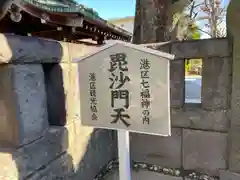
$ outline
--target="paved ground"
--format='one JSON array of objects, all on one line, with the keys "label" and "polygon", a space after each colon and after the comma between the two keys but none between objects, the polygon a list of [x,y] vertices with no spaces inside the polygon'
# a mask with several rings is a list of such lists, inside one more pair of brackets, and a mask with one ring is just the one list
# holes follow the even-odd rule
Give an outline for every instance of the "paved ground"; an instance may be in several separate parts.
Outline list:
[{"label": "paved ground", "polygon": [[[132,176],[131,180],[182,180],[182,178],[178,177],[176,177],[165,175],[162,174],[149,171],[139,170],[141,171],[136,172],[132,172]],[[107,175],[106,180],[119,180],[118,172],[116,171],[114,172],[113,172]]]},{"label": "paved ground", "polygon": [[201,76],[186,76],[185,81],[185,102],[188,103],[201,103],[201,85],[202,81]]}]

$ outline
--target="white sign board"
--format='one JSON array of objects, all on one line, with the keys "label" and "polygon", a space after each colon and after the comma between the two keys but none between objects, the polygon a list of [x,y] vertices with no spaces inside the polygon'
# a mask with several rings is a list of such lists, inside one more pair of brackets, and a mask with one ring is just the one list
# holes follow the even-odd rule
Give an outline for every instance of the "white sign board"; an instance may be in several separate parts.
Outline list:
[{"label": "white sign board", "polygon": [[101,128],[123,130],[134,132],[167,136],[171,135],[170,124],[170,82],[169,73],[170,61],[174,56],[169,54],[127,43],[115,41],[115,42],[104,46],[94,53],[79,60],[74,60],[78,63],[79,83],[80,87],[81,119],[83,125],[91,126]]}]

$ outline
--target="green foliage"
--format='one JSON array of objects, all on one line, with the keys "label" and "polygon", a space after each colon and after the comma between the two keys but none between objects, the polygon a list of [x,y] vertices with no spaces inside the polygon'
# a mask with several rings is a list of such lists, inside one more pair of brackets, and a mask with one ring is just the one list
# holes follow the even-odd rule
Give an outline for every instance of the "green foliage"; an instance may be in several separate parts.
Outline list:
[{"label": "green foliage", "polygon": [[175,28],[177,39],[179,40],[196,39],[200,39],[201,35],[196,24],[196,22],[191,19],[190,16],[183,13],[178,12],[173,15],[173,20],[171,30],[174,30]]},{"label": "green foliage", "polygon": [[194,29],[192,32],[191,39],[195,39],[196,40],[201,38],[201,35],[198,29]]},{"label": "green foliage", "polygon": [[185,72],[189,72],[190,68],[189,60],[185,60]]},{"label": "green foliage", "polygon": [[192,35],[192,39],[200,39],[200,35],[199,31],[195,31]]},{"label": "green foliage", "polygon": [[[194,22],[189,18],[190,17],[185,15],[180,18],[179,19],[177,27],[177,37],[179,40],[200,39],[201,37],[200,30],[199,32],[198,27],[195,22]],[[193,72],[196,66],[197,67],[198,67],[202,65],[202,60],[200,59],[188,59],[190,60],[185,60],[185,72]]]},{"label": "green foliage", "polygon": [[191,33],[191,37],[190,35],[189,39],[200,39],[201,37],[201,35],[198,27],[195,22],[192,22],[189,26],[189,30]]},{"label": "green foliage", "polygon": [[[186,1],[182,0],[183,1],[176,1],[178,2],[171,6],[171,15],[173,20],[171,30],[176,32],[176,38],[179,40],[185,40],[196,39],[196,40],[201,38],[201,34],[198,27],[196,23],[185,11],[183,7],[186,7],[189,2],[190,1]],[[195,68],[201,66],[202,62],[202,60],[200,59],[188,59],[190,60],[185,60],[185,72],[193,71]]]}]

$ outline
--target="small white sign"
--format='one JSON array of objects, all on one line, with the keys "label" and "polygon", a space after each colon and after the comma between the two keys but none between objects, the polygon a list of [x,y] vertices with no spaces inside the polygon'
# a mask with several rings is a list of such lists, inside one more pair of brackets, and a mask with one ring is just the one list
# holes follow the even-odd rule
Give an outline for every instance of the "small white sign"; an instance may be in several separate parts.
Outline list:
[{"label": "small white sign", "polygon": [[170,68],[170,62],[174,57],[173,55],[132,44],[118,41],[114,41],[99,49],[95,52],[83,58],[75,60],[78,64],[79,81],[80,89],[81,113],[81,120],[83,125],[91,126],[100,128],[121,130],[166,136],[171,136],[170,115],[170,79],[169,74]]}]

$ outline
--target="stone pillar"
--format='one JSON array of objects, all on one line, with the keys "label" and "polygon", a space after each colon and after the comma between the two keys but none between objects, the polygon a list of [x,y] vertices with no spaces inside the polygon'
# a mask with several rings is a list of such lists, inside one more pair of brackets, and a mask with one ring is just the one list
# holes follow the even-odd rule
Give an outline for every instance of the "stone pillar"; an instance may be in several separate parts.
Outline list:
[{"label": "stone pillar", "polygon": [[46,99],[44,79],[44,75],[43,70],[41,65],[35,64],[19,64],[15,65],[11,64],[0,65],[0,98],[1,96],[0,107],[1,118],[0,125],[0,145],[6,147],[17,146],[28,143],[42,136],[44,132],[48,126],[47,118]]},{"label": "stone pillar", "polygon": [[[232,88],[231,109],[231,119],[229,133],[229,169],[230,171],[240,173],[240,140],[239,142],[240,136],[240,26],[239,22],[240,8],[240,1],[238,0],[231,0],[231,1],[228,7],[227,14],[227,22],[228,36],[230,44],[228,45],[232,46],[232,54],[233,62],[232,69],[233,67],[232,82]],[[224,178],[226,174],[227,173],[224,173]],[[228,174],[230,174],[229,171]]]},{"label": "stone pillar", "polygon": [[6,35],[0,34],[1,49],[0,50],[1,57],[0,58],[0,98],[1,96],[0,107],[1,118],[0,125],[0,147],[18,147],[36,140],[42,137],[48,128],[47,103],[45,88],[44,72],[42,67],[41,62],[51,62],[59,60],[64,54],[62,49],[58,42],[40,40],[36,38],[25,37],[13,35]]},{"label": "stone pillar", "polygon": [[224,111],[229,109],[230,101],[231,80],[231,76],[232,70],[231,71],[232,62],[230,58],[226,57],[212,57],[207,58],[203,58],[202,82],[202,108],[209,111]]}]

